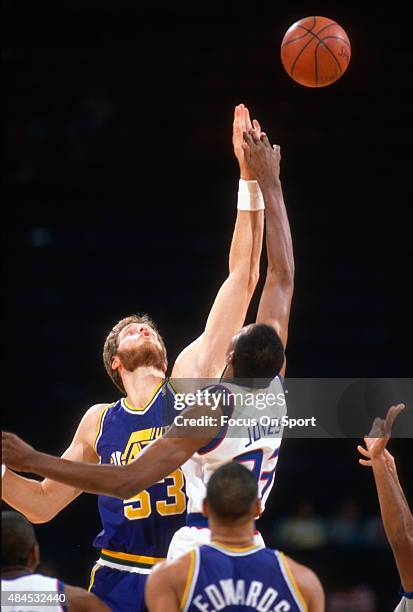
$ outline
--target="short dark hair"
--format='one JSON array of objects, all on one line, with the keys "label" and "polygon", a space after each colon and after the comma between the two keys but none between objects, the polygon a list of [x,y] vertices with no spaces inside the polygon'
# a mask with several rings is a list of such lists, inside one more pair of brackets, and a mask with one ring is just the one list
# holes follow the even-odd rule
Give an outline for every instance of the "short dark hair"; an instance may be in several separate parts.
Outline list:
[{"label": "short dark hair", "polygon": [[165,355],[165,362],[167,358],[166,348],[162,337],[159,332],[155,323],[147,314],[133,314],[122,319],[114,326],[108,335],[105,340],[103,351],[103,360],[106,371],[114,384],[121,392],[126,394],[121,377],[117,370],[112,370],[112,362],[114,357],[117,353],[118,345],[118,338],[121,331],[128,325],[133,323],[142,324],[146,324],[152,328],[157,335]]},{"label": "short dark hair", "polygon": [[252,506],[257,500],[258,492],[257,482],[252,472],[242,465],[234,461],[232,461],[218,468],[212,475],[208,482],[206,499],[210,510],[217,518],[225,522],[231,522],[239,519],[248,516],[251,510]]},{"label": "short dark hair", "polygon": [[37,542],[34,529],[30,522],[20,513],[13,511],[3,511],[1,515],[2,569],[18,566],[26,566],[30,553]]},{"label": "short dark hair", "polygon": [[245,379],[252,378],[262,378],[269,379],[273,378],[280,372],[285,360],[284,348],[280,338],[275,330],[272,326],[265,324],[255,324],[250,326],[235,339],[233,346],[234,353],[232,358],[233,374],[235,378]]}]

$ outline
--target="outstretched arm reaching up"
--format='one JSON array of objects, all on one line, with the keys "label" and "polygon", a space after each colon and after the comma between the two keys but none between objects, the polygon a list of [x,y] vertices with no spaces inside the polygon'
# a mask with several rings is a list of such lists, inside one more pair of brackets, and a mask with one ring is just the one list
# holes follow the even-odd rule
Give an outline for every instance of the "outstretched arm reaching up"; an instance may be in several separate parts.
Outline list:
[{"label": "outstretched arm reaching up", "polygon": [[396,465],[393,457],[385,447],[389,441],[394,420],[405,407],[403,404],[390,407],[385,420],[379,418],[375,419],[371,432],[365,438],[366,448],[360,445],[358,447],[359,452],[363,455],[363,459],[359,459],[360,464],[372,467],[378,495],[382,519],[387,538],[392,549],[403,587],[406,592],[413,592],[413,517],[398,478]]},{"label": "outstretched arm reaching up", "polygon": [[[263,323],[273,326],[280,338],[285,349],[287,343],[289,318],[294,286],[294,262],[292,240],[288,218],[284,201],[280,177],[280,147],[276,145],[272,148],[266,135],[259,135],[256,131],[252,130],[244,134],[244,146],[245,158],[252,175],[256,177],[261,189],[265,204],[266,238],[267,257],[268,261],[266,279],[259,305],[257,316],[257,323]],[[285,364],[281,373],[285,374]]]},{"label": "outstretched arm reaching up", "polygon": [[[228,276],[219,290],[211,309],[202,335],[185,349],[178,357],[172,371],[172,378],[215,378],[220,377],[225,366],[226,353],[233,335],[243,326],[247,311],[259,277],[259,264],[261,255],[264,220],[263,209],[255,210],[244,210],[238,209],[229,257],[229,271]],[[252,127],[248,109],[242,104],[235,108],[233,128],[233,148],[240,167],[240,188],[247,190],[257,190],[257,184],[245,162],[242,144],[244,131]],[[254,127],[260,134],[260,125],[254,120]],[[252,194],[251,199],[256,198]]]}]

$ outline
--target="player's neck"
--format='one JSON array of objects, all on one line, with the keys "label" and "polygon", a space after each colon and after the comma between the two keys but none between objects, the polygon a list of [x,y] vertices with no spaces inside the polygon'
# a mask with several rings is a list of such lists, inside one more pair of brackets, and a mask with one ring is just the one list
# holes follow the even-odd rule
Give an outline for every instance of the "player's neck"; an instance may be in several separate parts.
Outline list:
[{"label": "player's neck", "polygon": [[251,546],[254,544],[254,538],[255,528],[253,523],[251,524],[228,527],[227,525],[210,525],[211,529],[211,542],[215,542],[215,543],[238,548],[243,548]]},{"label": "player's neck", "polygon": [[34,573],[33,572],[30,568],[18,566],[14,566],[16,567],[3,568],[1,572],[1,575],[2,579],[11,579],[30,574]]},{"label": "player's neck", "polygon": [[165,378],[165,373],[161,370],[152,366],[143,366],[137,368],[132,372],[125,372],[123,379],[124,384],[127,394],[126,400],[130,406],[137,408],[145,406],[151,399],[157,386],[159,386]]}]

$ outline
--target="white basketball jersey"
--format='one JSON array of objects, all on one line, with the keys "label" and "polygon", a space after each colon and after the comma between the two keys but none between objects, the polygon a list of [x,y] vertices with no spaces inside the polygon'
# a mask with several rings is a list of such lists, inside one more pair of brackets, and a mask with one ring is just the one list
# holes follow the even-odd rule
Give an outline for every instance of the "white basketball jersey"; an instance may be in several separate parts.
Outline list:
[{"label": "white basketball jersey", "polygon": [[[250,388],[227,384],[223,381],[222,386],[235,399],[226,431],[222,431],[219,436],[198,452],[182,466],[186,482],[186,491],[188,498],[188,526],[206,526],[206,519],[201,516],[203,499],[206,495],[206,487],[211,474],[223,464],[233,460],[243,464],[254,473],[256,477],[263,511],[274,480],[283,431],[282,419],[287,413],[284,392],[280,377],[275,377],[267,388]],[[250,407],[246,409],[240,400],[241,394]]]},{"label": "white basketball jersey", "polygon": [[1,610],[9,612],[60,612],[67,609],[67,603],[63,588],[63,583],[57,579],[37,574],[30,574],[11,579],[1,579],[2,603]]}]

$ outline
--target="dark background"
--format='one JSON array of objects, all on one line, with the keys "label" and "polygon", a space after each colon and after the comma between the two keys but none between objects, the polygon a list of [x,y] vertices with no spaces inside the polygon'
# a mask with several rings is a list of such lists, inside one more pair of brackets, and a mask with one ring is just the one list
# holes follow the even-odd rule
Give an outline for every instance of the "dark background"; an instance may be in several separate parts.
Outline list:
[{"label": "dark background", "polygon": [[[119,2],[32,3],[6,0],[3,10],[4,158],[3,167],[3,389],[4,427],[15,431],[42,450],[58,454],[69,444],[81,415],[93,403],[114,401],[117,395],[102,366],[101,350],[106,334],[117,320],[134,312],[148,312],[158,324],[167,346],[171,365],[181,349],[201,333],[215,293],[227,274],[227,260],[236,210],[238,170],[231,143],[233,106],[243,101],[282,150],[281,176],[294,242],[296,273],[288,350],[289,377],[407,377],[411,372],[410,320],[411,306],[411,227],[407,221],[411,202],[411,86],[413,55],[405,13],[396,3],[345,8],[339,3],[224,2],[161,4]],[[379,512],[372,474],[357,464],[356,440],[285,440],[280,458],[276,483],[260,527],[269,544],[279,545],[276,524],[306,499],[313,505],[313,515],[327,522],[347,498],[357,505],[359,522]],[[294,21],[315,13],[334,19],[346,29],[353,48],[349,68],[335,84],[319,89],[304,88],[290,79],[281,65],[279,49],[284,32]],[[283,546],[295,559],[310,564],[318,573],[328,594],[362,584],[371,588],[379,601],[372,610],[389,611],[397,600],[399,581],[389,548],[359,544],[351,546],[322,545],[311,550]],[[95,556],[90,543],[100,528],[95,499],[85,494],[48,525],[37,526],[45,566],[69,582],[84,584]],[[398,439],[390,444],[400,464],[400,475],[410,501],[411,441]],[[253,322],[262,279],[247,318]]]}]

